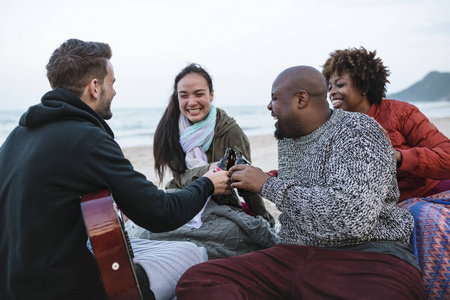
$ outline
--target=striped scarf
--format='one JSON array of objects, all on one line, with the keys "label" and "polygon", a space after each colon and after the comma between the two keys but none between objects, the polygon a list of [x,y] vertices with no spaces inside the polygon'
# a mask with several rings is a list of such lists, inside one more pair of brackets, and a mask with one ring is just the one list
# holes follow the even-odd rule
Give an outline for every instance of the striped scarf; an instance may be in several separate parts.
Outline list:
[{"label": "striped scarf", "polygon": [[[203,166],[208,164],[206,153],[210,146],[214,135],[214,129],[216,121],[216,108],[211,104],[209,113],[206,119],[197,123],[191,125],[188,119],[182,114],[180,114],[179,123],[180,139],[180,143],[186,155],[185,160],[187,169],[193,169],[197,167]],[[198,228],[202,226],[201,216],[211,197],[209,197],[201,211],[190,221],[185,225],[189,227]]]},{"label": "striped scarf", "polygon": [[210,146],[214,135],[214,129],[216,121],[216,108],[211,104],[209,113],[206,119],[197,123],[191,125],[188,119],[182,114],[180,114],[179,122],[180,138],[180,143],[186,155],[186,166],[189,170],[204,165],[208,163],[206,153]]}]

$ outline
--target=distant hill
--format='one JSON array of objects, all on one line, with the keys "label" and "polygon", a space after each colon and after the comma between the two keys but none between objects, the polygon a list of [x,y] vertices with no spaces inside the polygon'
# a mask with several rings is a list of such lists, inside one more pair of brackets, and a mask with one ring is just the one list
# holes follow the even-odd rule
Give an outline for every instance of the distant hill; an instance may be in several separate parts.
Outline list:
[{"label": "distant hill", "polygon": [[387,99],[394,99],[409,102],[421,102],[444,101],[450,101],[450,72],[443,73],[434,71],[427,74],[424,78],[403,91],[396,93],[387,95]]}]

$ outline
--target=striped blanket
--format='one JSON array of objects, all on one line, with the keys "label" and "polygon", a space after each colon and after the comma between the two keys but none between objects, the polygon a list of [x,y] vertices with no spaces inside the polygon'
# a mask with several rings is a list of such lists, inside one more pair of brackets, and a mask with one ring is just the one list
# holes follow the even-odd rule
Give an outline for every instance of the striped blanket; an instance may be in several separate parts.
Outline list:
[{"label": "striped blanket", "polygon": [[428,299],[450,299],[450,191],[446,191],[441,193],[424,198],[410,198],[400,203],[399,206],[404,208],[411,212],[415,219],[414,231],[411,237],[411,243],[422,270],[426,294]]}]

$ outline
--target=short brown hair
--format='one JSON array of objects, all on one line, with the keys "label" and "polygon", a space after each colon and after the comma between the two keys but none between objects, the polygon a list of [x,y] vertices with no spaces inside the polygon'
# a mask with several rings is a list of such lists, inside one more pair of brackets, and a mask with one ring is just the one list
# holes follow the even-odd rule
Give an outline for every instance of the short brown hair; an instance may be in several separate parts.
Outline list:
[{"label": "short brown hair", "polygon": [[386,95],[386,84],[390,82],[386,78],[391,74],[387,67],[385,67],[381,59],[376,57],[376,50],[372,52],[368,51],[363,47],[358,48],[350,48],[343,50],[337,50],[331,53],[329,57],[323,66],[322,74],[323,74],[328,84],[331,76],[336,72],[339,76],[348,72],[353,80],[354,85],[367,95],[370,104],[379,104]]},{"label": "short brown hair", "polygon": [[97,42],[86,42],[76,39],[69,39],[54,51],[46,67],[49,81],[52,88],[60,87],[69,90],[79,97],[81,97],[85,87],[92,79],[96,78],[102,85],[107,73],[107,61],[112,57],[112,50],[108,44]]}]

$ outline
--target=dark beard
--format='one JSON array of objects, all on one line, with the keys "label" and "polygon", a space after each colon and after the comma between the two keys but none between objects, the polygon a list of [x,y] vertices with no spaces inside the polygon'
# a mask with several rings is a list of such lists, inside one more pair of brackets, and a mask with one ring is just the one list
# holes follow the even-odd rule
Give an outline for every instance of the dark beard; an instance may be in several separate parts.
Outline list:
[{"label": "dark beard", "polygon": [[106,120],[107,120],[111,119],[113,115],[111,111],[107,112],[105,112],[100,114],[100,116],[104,117],[102,118]]},{"label": "dark beard", "polygon": [[106,120],[108,120],[112,118],[111,105],[111,101],[108,102],[105,98],[103,91],[102,90],[100,97],[100,104],[98,108],[97,109],[97,113]]},{"label": "dark beard", "polygon": [[274,132],[274,137],[278,140],[284,139],[285,138],[285,134],[284,134],[283,130],[280,129],[280,127],[277,127]]},{"label": "dark beard", "polygon": [[100,108],[97,112],[103,119],[107,120],[111,119],[113,114],[112,113],[110,109],[106,108]]}]

